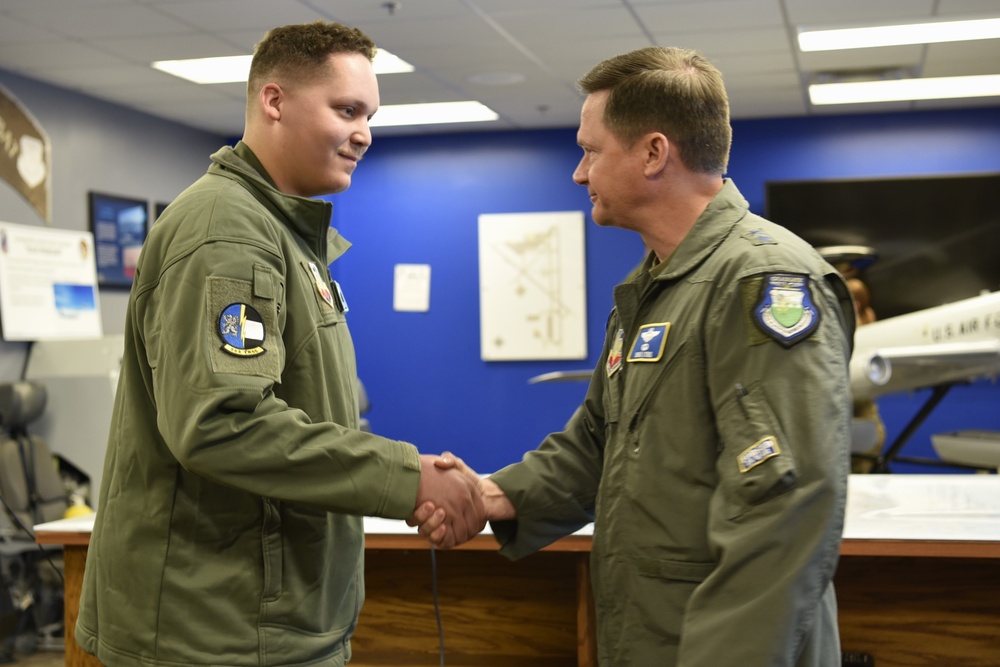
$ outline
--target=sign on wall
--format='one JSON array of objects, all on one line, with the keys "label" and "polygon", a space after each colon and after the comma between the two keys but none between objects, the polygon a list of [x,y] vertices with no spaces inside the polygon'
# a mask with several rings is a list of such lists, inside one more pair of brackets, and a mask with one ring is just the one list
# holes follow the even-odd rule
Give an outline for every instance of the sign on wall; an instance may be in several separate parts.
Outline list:
[{"label": "sign on wall", "polygon": [[40,215],[47,224],[51,222],[50,213],[50,180],[51,164],[49,139],[42,128],[8,91],[0,85],[0,179],[8,182]]},{"label": "sign on wall", "polygon": [[68,338],[89,338],[102,336],[102,328],[97,287],[94,242],[91,232],[64,230],[0,222],[0,316],[4,341],[27,341]]},{"label": "sign on wall", "polygon": [[584,217],[581,211],[559,212],[504,214],[484,214],[479,216],[479,245],[481,358],[488,361],[523,360],[587,359],[584,230]]}]

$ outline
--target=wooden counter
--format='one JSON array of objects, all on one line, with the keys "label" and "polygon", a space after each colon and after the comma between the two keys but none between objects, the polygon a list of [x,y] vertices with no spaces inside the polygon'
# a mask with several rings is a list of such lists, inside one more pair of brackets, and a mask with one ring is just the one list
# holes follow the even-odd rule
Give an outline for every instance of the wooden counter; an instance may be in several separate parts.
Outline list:
[{"label": "wooden counter", "polygon": [[[836,575],[841,639],[844,650],[873,654],[876,667],[995,667],[1000,664],[1000,477],[955,476],[961,492],[942,487],[950,476],[882,476],[878,479],[857,481],[853,478],[839,568]],[[525,667],[596,666],[592,602],[589,581],[590,536],[586,530],[562,540],[543,551],[513,563],[499,556],[492,535],[481,535],[459,549],[435,552],[438,596],[448,666],[452,667]],[[432,560],[428,543],[401,522],[366,518],[366,601],[354,639],[352,667],[411,667],[439,665],[438,632],[433,599]],[[83,653],[72,641],[90,527],[58,531],[60,521],[38,531],[38,542],[65,545],[66,583],[66,665],[73,667],[99,665],[94,658]],[[942,498],[957,505],[947,512],[940,509]],[[932,511],[920,505],[925,497],[937,503]]]}]

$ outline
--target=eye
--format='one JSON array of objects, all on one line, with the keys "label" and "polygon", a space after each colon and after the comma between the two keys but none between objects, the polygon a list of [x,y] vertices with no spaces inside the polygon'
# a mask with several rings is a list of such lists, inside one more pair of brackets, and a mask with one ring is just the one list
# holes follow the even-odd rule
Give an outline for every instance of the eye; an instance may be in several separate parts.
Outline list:
[{"label": "eye", "polygon": [[356,108],[348,106],[346,107],[340,107],[339,109],[345,116],[349,118],[353,118],[356,114]]}]

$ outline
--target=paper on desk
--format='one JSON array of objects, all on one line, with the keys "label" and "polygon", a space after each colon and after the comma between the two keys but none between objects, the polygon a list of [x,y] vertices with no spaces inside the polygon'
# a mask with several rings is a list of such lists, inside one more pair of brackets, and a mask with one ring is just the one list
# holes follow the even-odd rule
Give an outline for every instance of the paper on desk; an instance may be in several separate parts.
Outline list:
[{"label": "paper on desk", "polygon": [[844,537],[850,539],[900,539],[1000,541],[1000,477],[993,475],[929,475],[890,474],[886,475],[854,475],[850,477]]}]

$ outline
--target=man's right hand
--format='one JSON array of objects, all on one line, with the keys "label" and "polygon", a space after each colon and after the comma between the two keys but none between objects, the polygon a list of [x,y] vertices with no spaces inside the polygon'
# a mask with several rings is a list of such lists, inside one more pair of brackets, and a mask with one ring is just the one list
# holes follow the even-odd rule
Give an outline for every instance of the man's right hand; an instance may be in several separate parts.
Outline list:
[{"label": "man's right hand", "polygon": [[487,519],[480,482],[477,476],[467,474],[455,467],[443,467],[435,464],[439,457],[432,455],[421,455],[421,473],[414,515],[427,516],[428,510],[440,519],[440,524],[445,530],[437,529],[438,540],[430,539],[436,546],[446,549],[466,542],[484,529]]},{"label": "man's right hand", "polygon": [[[486,512],[486,520],[510,520],[516,518],[516,509],[499,486],[489,478],[481,478],[458,457],[449,452],[445,452],[439,457],[433,457],[435,466],[443,470],[456,470],[465,475],[469,481],[480,489]],[[408,525],[419,527],[419,533],[436,546],[448,548],[462,543],[467,540],[458,539],[449,528],[447,512],[428,500],[422,504],[418,504],[411,518],[407,521]]]}]

